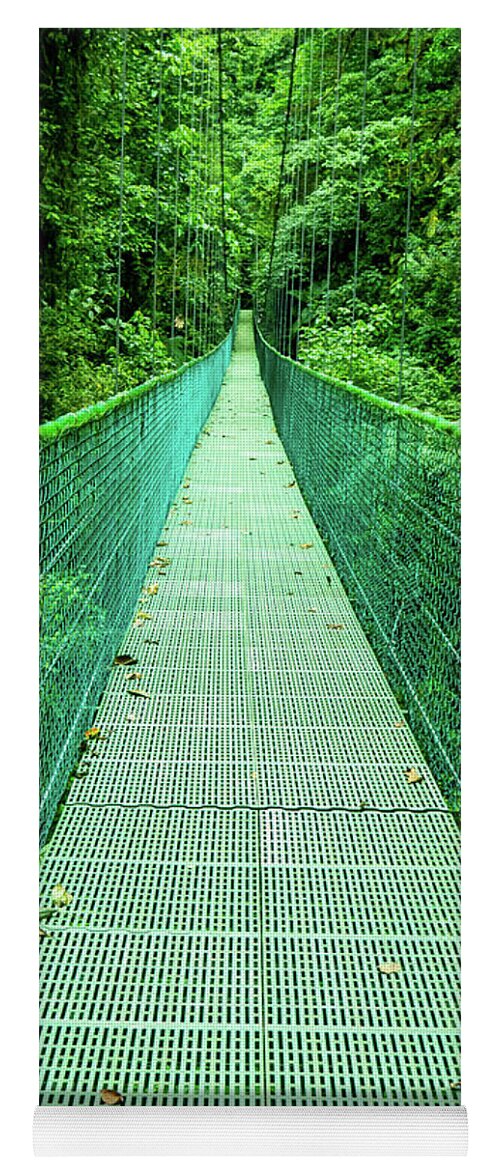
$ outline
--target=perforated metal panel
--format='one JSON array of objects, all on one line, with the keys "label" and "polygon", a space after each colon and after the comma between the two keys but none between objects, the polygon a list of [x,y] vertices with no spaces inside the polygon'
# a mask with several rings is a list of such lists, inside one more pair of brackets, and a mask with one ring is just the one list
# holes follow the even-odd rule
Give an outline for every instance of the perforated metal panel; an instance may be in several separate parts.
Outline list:
[{"label": "perforated metal panel", "polygon": [[[136,664],[113,667],[93,723],[102,734],[87,744],[42,860],[41,904],[46,907],[58,882],[72,894],[72,902],[43,923],[50,934],[41,941],[41,1103],[97,1104],[103,1086],[117,1087],[129,1104],[208,1105],[385,1105],[456,1104],[459,1098],[458,837],[454,822],[343,591],[294,481],[295,476],[276,433],[257,367],[248,315],[242,314],[236,350],[219,399],[192,455],[144,580],[134,619],[116,653],[130,653]],[[379,971],[387,962],[400,965],[392,975]],[[421,778],[409,783],[410,768]]]}]

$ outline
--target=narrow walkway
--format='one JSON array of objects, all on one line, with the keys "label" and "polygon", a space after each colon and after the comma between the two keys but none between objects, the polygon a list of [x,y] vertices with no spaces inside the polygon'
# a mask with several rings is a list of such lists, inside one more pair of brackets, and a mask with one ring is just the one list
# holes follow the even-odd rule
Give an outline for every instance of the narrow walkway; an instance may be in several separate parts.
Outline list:
[{"label": "narrow walkway", "polygon": [[196,446],[147,575],[134,620],[118,652],[138,662],[114,667],[94,723],[102,734],[90,742],[42,861],[44,906],[57,882],[72,895],[71,904],[48,922],[41,955],[41,1104],[96,1104],[103,1086],[119,1089],[128,1104],[302,1105],[451,1104],[457,1101],[458,1059],[458,833],[360,628],[299,492],[277,433],[254,353],[250,314],[242,312],[235,351],[218,401]]}]

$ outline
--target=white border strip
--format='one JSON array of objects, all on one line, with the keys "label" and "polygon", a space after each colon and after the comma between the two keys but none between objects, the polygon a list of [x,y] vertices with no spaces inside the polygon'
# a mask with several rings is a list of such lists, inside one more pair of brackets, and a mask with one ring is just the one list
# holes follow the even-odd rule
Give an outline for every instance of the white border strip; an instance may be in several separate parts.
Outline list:
[{"label": "white border strip", "polygon": [[467,1152],[467,1115],[464,1107],[335,1108],[318,1107],[75,1107],[37,1107],[34,1119],[34,1151],[36,1156],[160,1156],[171,1155],[234,1156],[273,1155],[280,1156],[429,1155],[464,1156]]}]

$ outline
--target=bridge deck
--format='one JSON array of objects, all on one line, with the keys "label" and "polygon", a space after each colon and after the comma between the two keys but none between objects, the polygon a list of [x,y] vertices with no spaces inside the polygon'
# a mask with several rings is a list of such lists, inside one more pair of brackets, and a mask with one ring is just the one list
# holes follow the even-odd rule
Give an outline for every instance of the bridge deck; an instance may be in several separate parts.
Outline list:
[{"label": "bridge deck", "polygon": [[[72,894],[72,904],[48,921],[41,949],[41,1104],[95,1104],[104,1085],[122,1091],[128,1104],[450,1104],[458,1100],[458,945],[458,832],[349,604],[301,496],[274,425],[267,394],[260,380],[248,314],[242,312],[235,350],[219,399],[195,448],[156,552],[163,562],[149,568],[135,617],[118,652],[131,654],[138,664],[115,666],[94,721],[103,734],[90,742],[42,860],[43,906],[57,882]],[[384,974],[378,965],[392,962],[401,970]],[[415,769],[421,779],[411,784],[407,770]]]}]

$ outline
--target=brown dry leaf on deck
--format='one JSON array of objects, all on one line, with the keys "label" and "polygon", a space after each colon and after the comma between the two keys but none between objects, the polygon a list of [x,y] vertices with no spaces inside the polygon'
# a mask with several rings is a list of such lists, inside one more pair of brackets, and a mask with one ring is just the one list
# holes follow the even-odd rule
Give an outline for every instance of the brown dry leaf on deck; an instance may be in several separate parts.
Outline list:
[{"label": "brown dry leaf on deck", "polygon": [[164,568],[163,567],[171,564],[171,558],[166,558],[162,556],[158,556],[149,564],[149,568],[158,567]]},{"label": "brown dry leaf on deck", "polygon": [[72,902],[73,896],[66,890],[62,884],[56,884],[51,893],[51,897],[54,904],[59,908],[67,906]]},{"label": "brown dry leaf on deck", "polygon": [[313,547],[313,543],[309,542],[299,545],[301,549],[306,549],[311,548]]},{"label": "brown dry leaf on deck", "polygon": [[151,596],[153,596],[157,594],[158,593],[159,585],[158,583],[154,583],[147,587],[146,588],[146,593]]},{"label": "brown dry leaf on deck", "polygon": [[418,772],[414,767],[412,767],[406,770],[406,776],[409,783],[414,783],[422,779],[421,775]]},{"label": "brown dry leaf on deck", "polygon": [[401,965],[396,962],[387,962],[379,964],[379,971],[384,974],[390,974],[397,973],[401,971]]},{"label": "brown dry leaf on deck", "polygon": [[129,689],[128,694],[146,699],[152,699],[151,695],[145,691],[137,688],[138,689]]},{"label": "brown dry leaf on deck", "polygon": [[168,545],[168,542],[162,540],[157,542],[157,547],[164,547]]},{"label": "brown dry leaf on deck", "polygon": [[108,1106],[113,1106],[122,1105],[124,1102],[124,1097],[119,1092],[106,1088],[101,1091],[101,1099],[102,1103]]},{"label": "brown dry leaf on deck", "polygon": [[183,521],[179,523],[182,525],[191,525],[193,522],[190,520],[183,520]]},{"label": "brown dry leaf on deck", "polygon": [[127,673],[126,678],[128,680],[140,680],[142,676],[142,672],[133,672]]},{"label": "brown dry leaf on deck", "polygon": [[50,937],[50,933],[43,929],[43,928],[39,927],[39,939],[46,938]]},{"label": "brown dry leaf on deck", "polygon": [[296,481],[292,481],[286,486],[289,488],[290,488],[296,485]]},{"label": "brown dry leaf on deck", "polygon": [[115,656],[113,665],[127,666],[131,666],[138,662],[136,658],[130,655],[125,654]]},{"label": "brown dry leaf on deck", "polygon": [[404,726],[404,720],[399,720],[401,721],[397,721],[394,725],[395,728],[403,728]]},{"label": "brown dry leaf on deck", "polygon": [[148,613],[144,611],[139,611],[136,616],[136,619],[143,620],[152,620],[152,616]]},{"label": "brown dry leaf on deck", "polygon": [[334,630],[344,629],[344,624],[338,623],[330,623],[326,625],[328,629],[336,629]]}]

